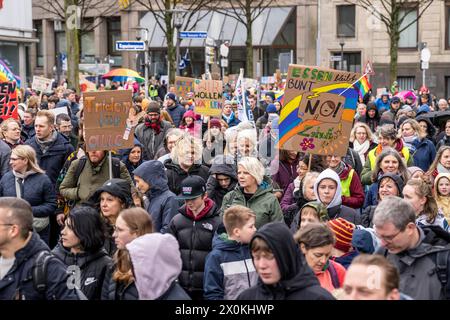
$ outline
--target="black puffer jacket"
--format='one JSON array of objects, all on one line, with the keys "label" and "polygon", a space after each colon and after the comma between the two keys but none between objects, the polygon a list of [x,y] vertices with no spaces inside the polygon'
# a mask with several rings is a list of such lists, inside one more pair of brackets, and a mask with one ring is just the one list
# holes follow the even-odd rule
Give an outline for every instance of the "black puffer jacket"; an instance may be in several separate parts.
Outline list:
[{"label": "black puffer jacket", "polygon": [[[210,175],[207,182],[207,189],[208,197],[214,201],[217,207],[221,207],[222,205],[223,197],[229,192],[235,189],[237,182],[237,173],[236,166],[233,164],[219,163],[221,164],[212,164],[212,165],[209,171]],[[220,186],[219,182],[215,179],[214,174],[218,174],[227,176],[231,178],[230,185],[225,189]]]},{"label": "black puffer jacket", "polygon": [[244,291],[239,295],[238,300],[332,300],[334,299],[330,293],[320,286],[320,283],[307,264],[294,240],[290,231],[284,222],[274,222],[265,225],[258,230],[253,237],[250,246],[255,239],[259,238],[265,241],[273,253],[279,269],[281,277],[280,281],[274,285],[267,285],[262,282],[261,278],[258,279],[258,284]]},{"label": "black puffer jacket", "polygon": [[167,173],[168,183],[169,188],[175,195],[179,195],[181,191],[180,186],[182,181],[189,176],[194,175],[201,176],[206,182],[208,179],[208,174],[209,168],[203,165],[197,164],[192,165],[188,172],[184,171],[178,164],[173,163],[171,159],[168,159],[164,164],[167,170],[166,173]]},{"label": "black puffer jacket", "polygon": [[108,256],[106,251],[103,248],[95,253],[86,253],[74,254],[65,248],[59,243],[52,251],[67,267],[74,266],[79,266],[81,274],[80,283],[80,288],[89,300],[100,300],[102,287],[106,272],[112,266],[112,259]]},{"label": "black puffer jacket", "polygon": [[205,206],[210,208],[203,216],[200,212],[195,221],[186,211],[185,205],[179,209],[179,213],[171,221],[167,232],[171,234],[177,239],[180,249],[182,261],[182,271],[179,278],[180,284],[191,297],[202,297],[203,293],[203,276],[206,257],[212,249],[212,240],[217,228],[221,222],[218,207],[207,197]]},{"label": "black puffer jacket", "polygon": [[58,258],[51,258],[48,265],[47,274],[47,290],[42,294],[35,290],[33,281],[32,272],[38,254],[42,251],[50,251],[47,245],[42,241],[37,233],[33,233],[28,243],[21,249],[15,253],[15,260],[13,266],[8,272],[0,281],[0,300],[14,300],[18,299],[27,300],[79,300],[75,290],[68,288],[67,281],[69,276],[63,263]]},{"label": "black puffer jacket", "polygon": [[139,300],[139,295],[134,281],[128,284],[121,282],[114,281],[112,278],[115,268],[114,266],[108,270],[104,280],[103,285],[101,296],[101,300]]}]

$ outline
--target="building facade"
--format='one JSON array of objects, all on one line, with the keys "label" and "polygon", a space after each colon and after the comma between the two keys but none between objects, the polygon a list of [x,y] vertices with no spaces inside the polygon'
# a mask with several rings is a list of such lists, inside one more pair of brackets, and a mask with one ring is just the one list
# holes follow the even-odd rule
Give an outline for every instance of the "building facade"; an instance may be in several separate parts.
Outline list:
[{"label": "building facade", "polygon": [[[369,11],[342,0],[278,0],[253,23],[254,77],[272,75],[278,67],[285,71],[286,62],[344,69],[357,72],[362,72],[368,60],[372,63],[376,74],[370,78],[374,88],[389,87],[389,41],[385,26],[371,15]],[[142,71],[143,55],[136,52],[120,52],[115,50],[115,40],[136,40],[136,28],[146,28],[151,58],[150,75],[167,75],[166,39],[153,14],[137,4],[133,3],[124,10],[118,9],[107,16],[99,16],[98,12],[88,13],[86,19],[96,25],[94,29],[84,33],[81,39],[81,59],[82,64],[115,67],[125,67]],[[419,88],[422,84],[422,72],[420,68],[420,44],[425,41],[432,54],[425,82],[432,92],[441,97],[450,95],[450,1],[435,1],[418,22],[402,33],[398,53],[398,81],[402,89]],[[65,52],[64,26],[52,15],[33,8],[33,26],[36,31],[34,36],[41,40],[30,52],[30,62],[34,73],[54,77],[61,67],[57,68]],[[198,23],[191,30],[198,31],[208,31],[208,36],[214,39],[217,46],[226,40],[231,43],[226,74],[234,74],[246,67],[245,54],[245,27],[239,22],[223,14],[201,11],[192,18]],[[205,39],[188,39],[180,42],[180,55],[184,56],[189,48],[190,66],[181,73],[190,76],[200,76],[205,70]],[[112,0],[105,0],[105,5],[118,3]],[[413,12],[405,21],[415,18]],[[221,69],[218,63],[215,68]],[[342,54],[343,62],[339,61]]]}]

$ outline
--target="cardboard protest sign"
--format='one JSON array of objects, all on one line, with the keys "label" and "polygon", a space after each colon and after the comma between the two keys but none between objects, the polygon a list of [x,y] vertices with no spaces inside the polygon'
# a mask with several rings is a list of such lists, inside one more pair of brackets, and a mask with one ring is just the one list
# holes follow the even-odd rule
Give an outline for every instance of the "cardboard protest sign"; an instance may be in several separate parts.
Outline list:
[{"label": "cardboard protest sign", "polygon": [[188,98],[187,94],[191,92],[193,93],[194,91],[194,83],[197,79],[193,78],[176,76],[175,79],[175,87],[177,94],[178,97],[183,97],[181,98],[186,99]]},{"label": "cardboard protest sign", "polygon": [[279,149],[307,152],[320,155],[336,155],[341,156],[345,155],[348,148],[349,138],[358,99],[358,92],[351,85],[360,78],[360,74],[311,66],[289,65],[287,81],[286,82],[284,102],[279,121],[280,134]]},{"label": "cardboard protest sign", "polygon": [[56,117],[60,114],[65,114],[69,115],[68,109],[65,105],[64,107],[60,107],[51,109],[48,110],[53,113],[55,118],[55,125],[56,123]]},{"label": "cardboard protest sign", "polygon": [[194,83],[194,91],[195,113],[202,114],[208,116],[213,116],[217,117],[221,115],[223,103],[223,86],[222,81],[214,80],[202,80]]},{"label": "cardboard protest sign", "polygon": [[134,145],[133,138],[133,134],[130,134],[128,140],[122,139],[127,126],[127,119],[130,113],[135,110],[132,107],[132,92],[129,90],[116,90],[114,91],[90,92],[83,92],[85,133],[85,138],[87,151],[106,150],[115,150],[119,149],[130,148]]},{"label": "cardboard protest sign", "polygon": [[19,119],[18,108],[17,83],[14,81],[10,82],[0,82],[0,117],[4,120],[10,118]]},{"label": "cardboard protest sign", "polygon": [[43,92],[50,91],[53,80],[43,77],[37,76],[33,76],[32,89],[38,91]]}]

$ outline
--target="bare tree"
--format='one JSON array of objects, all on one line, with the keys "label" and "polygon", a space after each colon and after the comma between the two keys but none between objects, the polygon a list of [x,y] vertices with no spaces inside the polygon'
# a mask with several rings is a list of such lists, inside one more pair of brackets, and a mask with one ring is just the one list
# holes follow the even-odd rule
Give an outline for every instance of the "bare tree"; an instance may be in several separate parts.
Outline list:
[{"label": "bare tree", "polygon": [[176,47],[173,43],[175,29],[173,16],[174,14],[174,10],[186,10],[182,14],[183,21],[182,30],[191,30],[196,27],[197,22],[204,18],[209,13],[206,11],[196,17],[196,13],[212,4],[214,0],[193,0],[189,1],[177,0],[135,0],[135,2],[140,4],[145,7],[148,11],[152,13],[158,26],[159,26],[165,35],[167,44],[167,55],[169,74],[170,78],[168,83],[174,83],[177,66],[176,65]]},{"label": "bare tree", "polygon": [[[422,0],[418,1],[402,0],[346,0],[346,2],[360,6],[366,10],[385,25],[390,41],[390,83],[393,83],[397,78],[398,53],[399,43],[401,33],[415,23],[417,23],[425,11],[430,7],[434,0]],[[417,12],[416,18],[404,25],[402,25],[406,17],[413,12]]]},{"label": "bare tree", "polygon": [[[216,6],[211,8],[211,9],[235,19],[246,27],[246,66],[245,72],[247,77],[253,77],[253,58],[252,27],[254,22],[263,12],[265,10],[276,1],[274,0],[260,0],[256,1],[252,0],[232,0],[227,3],[228,8],[223,7],[223,0],[221,1],[216,1]],[[220,2],[222,3],[221,7],[218,6]]]},{"label": "bare tree", "polygon": [[93,19],[86,19],[89,17],[101,17],[113,15],[119,12],[119,7],[115,1],[95,0],[39,0],[33,2],[33,6],[45,12],[50,14],[63,21],[65,26],[67,53],[67,77],[69,85],[79,92],[79,68],[81,44],[81,36],[95,29],[101,21]]}]

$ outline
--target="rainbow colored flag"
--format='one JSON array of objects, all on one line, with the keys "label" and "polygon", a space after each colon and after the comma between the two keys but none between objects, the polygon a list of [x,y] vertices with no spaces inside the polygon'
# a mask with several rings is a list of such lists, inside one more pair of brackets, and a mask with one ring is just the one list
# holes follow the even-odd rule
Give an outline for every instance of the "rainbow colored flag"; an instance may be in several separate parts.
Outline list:
[{"label": "rainbow colored flag", "polygon": [[366,75],[365,74],[362,78],[353,85],[354,87],[358,92],[360,97],[362,98],[368,93],[372,86],[370,84],[368,80]]},{"label": "rainbow colored flag", "polygon": [[0,82],[10,82],[15,81],[17,85],[17,88],[20,88],[21,83],[20,78],[13,73],[4,62],[0,58]]}]

